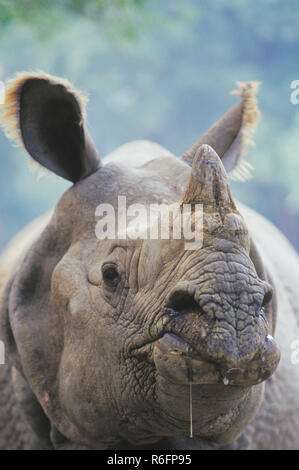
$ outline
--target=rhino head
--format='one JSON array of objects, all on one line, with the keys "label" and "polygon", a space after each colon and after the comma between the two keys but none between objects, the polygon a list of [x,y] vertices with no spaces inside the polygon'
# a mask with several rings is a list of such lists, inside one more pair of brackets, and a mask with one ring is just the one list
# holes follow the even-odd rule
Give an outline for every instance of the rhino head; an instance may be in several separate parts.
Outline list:
[{"label": "rhino head", "polygon": [[[4,123],[8,134],[19,138],[33,159],[48,169],[74,183],[61,198],[47,227],[31,248],[7,287],[2,304],[2,322],[11,361],[26,380],[50,422],[52,441],[57,448],[106,448],[120,446],[123,441],[136,446],[152,445],[164,439],[175,439],[189,434],[190,418],[190,391],[192,391],[192,423],[194,437],[225,446],[234,441],[255,415],[261,404],[264,382],[274,371],[279,361],[279,350],[273,338],[275,321],[272,287],[243,220],[232,197],[225,167],[229,170],[235,166],[243,143],[245,101],[235,106],[194,146],[180,160],[170,156],[155,159],[137,168],[129,168],[125,162],[101,164],[98,154],[85,126],[84,105],[81,97],[68,83],[46,75],[30,75],[15,78],[8,87]],[[100,204],[109,204],[115,208],[118,217],[118,195],[126,196],[127,204],[178,203],[180,209],[185,204],[203,206],[201,223],[202,245],[200,249],[185,250],[185,239],[144,239],[120,238],[100,240],[95,235],[95,209]]]}]

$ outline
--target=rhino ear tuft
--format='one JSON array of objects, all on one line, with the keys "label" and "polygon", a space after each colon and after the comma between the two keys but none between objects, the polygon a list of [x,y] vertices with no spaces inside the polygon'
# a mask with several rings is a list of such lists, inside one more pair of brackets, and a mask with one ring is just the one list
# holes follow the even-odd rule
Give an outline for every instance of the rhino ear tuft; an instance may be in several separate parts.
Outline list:
[{"label": "rhino ear tuft", "polygon": [[21,73],[7,83],[5,96],[4,113],[1,119],[1,124],[8,138],[14,140],[19,145],[23,145],[34,160],[43,167],[73,182],[77,182],[97,170],[99,166],[99,156],[85,125],[86,115],[85,110],[86,98],[80,93],[67,81],[41,72],[35,73]]},{"label": "rhino ear tuft", "polygon": [[238,89],[230,92],[239,96],[243,99],[225,113],[211,128],[207,130],[201,138],[187,151],[183,154],[182,159],[191,165],[194,157],[199,147],[204,144],[210,145],[217,153],[221,159],[226,170],[234,179],[245,180],[250,177],[250,173],[251,165],[245,161],[244,156],[247,152],[250,145],[253,145],[253,136],[255,128],[260,116],[256,97],[260,83],[258,82],[237,82]]},{"label": "rhino ear tuft", "polygon": [[236,84],[238,88],[230,93],[242,97],[242,123],[237,136],[236,139],[235,149],[233,149],[233,144],[223,157],[224,164],[230,160],[230,165],[232,166],[230,176],[234,179],[245,181],[251,177],[251,173],[252,165],[243,158],[247,154],[249,147],[254,146],[254,140],[253,138],[256,126],[260,118],[260,112],[258,107],[257,98],[260,82],[237,82]]}]

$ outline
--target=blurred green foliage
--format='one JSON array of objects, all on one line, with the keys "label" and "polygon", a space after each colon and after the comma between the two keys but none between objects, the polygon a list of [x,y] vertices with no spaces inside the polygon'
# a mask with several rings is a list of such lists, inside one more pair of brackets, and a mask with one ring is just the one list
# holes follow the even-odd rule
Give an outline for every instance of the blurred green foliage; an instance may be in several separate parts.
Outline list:
[{"label": "blurred green foliage", "polygon": [[[248,153],[248,160],[255,166],[254,177],[248,184],[233,183],[233,191],[236,196],[271,219],[299,249],[299,107],[290,103],[290,82],[299,78],[298,61],[299,31],[299,7],[297,1],[263,0],[252,2],[245,0],[109,0],[73,0],[59,1],[23,0],[0,0],[0,79],[5,80],[17,71],[41,69],[57,75],[66,76],[91,96],[88,111],[90,129],[102,156],[126,141],[144,138],[154,140],[165,146],[178,155],[190,146],[200,135],[210,125],[237,100],[228,94],[237,80],[261,80],[260,103],[262,117],[256,136],[256,146]],[[28,171],[23,150],[13,148],[0,133],[1,174],[0,225],[0,245],[5,242],[30,219],[53,206],[68,184],[56,177],[37,181]]]},{"label": "blurred green foliage", "polygon": [[0,0],[0,26],[5,27],[16,21],[30,26],[38,35],[40,40],[47,38],[55,33],[56,34],[65,27],[65,23],[77,17],[82,17],[100,25],[107,31],[129,38],[134,38],[138,30],[138,23],[142,22],[143,28],[148,21],[147,19],[145,22],[144,9],[147,0],[58,0],[54,1],[42,0]]}]

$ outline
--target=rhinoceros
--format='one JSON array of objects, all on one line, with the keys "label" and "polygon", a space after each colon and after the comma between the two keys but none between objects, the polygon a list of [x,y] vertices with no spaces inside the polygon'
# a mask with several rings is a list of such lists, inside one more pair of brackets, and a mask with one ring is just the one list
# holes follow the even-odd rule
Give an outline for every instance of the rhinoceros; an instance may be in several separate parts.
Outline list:
[{"label": "rhinoceros", "polygon": [[[15,238],[2,254],[1,269],[0,339],[5,346],[5,364],[0,366],[0,448],[8,449],[294,449],[299,447],[299,367],[294,359],[292,349],[299,337],[299,260],[296,252],[282,234],[262,216],[234,200],[227,175],[246,177],[249,170],[244,157],[259,115],[256,96],[257,83],[239,83],[239,100],[180,158],[154,142],[138,141],[127,143],[101,159],[87,129],[84,97],[68,81],[41,73],[21,73],[7,84],[2,124],[8,137],[22,144],[36,164],[74,183],[63,195],[54,210],[33,222]],[[201,244],[187,249],[185,237],[131,237],[120,235],[118,225],[114,237],[96,236],[97,208],[102,204],[113,208],[117,217],[122,215],[118,197],[125,197],[128,205],[153,205],[202,207],[202,218],[191,215],[191,222],[201,235]]]}]

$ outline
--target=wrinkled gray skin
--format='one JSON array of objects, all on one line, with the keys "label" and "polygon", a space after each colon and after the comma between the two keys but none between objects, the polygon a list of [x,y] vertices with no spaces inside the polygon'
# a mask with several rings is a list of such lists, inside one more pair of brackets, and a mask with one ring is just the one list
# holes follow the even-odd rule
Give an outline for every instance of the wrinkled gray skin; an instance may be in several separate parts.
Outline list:
[{"label": "wrinkled gray skin", "polygon": [[[2,295],[0,339],[4,340],[8,365],[0,366],[0,443],[3,448],[113,449],[128,448],[179,449],[242,448],[255,449],[291,449],[299,447],[299,366],[291,363],[291,342],[299,338],[298,319],[298,294],[299,264],[297,255],[282,235],[265,219],[245,207],[237,205],[247,224],[233,211],[228,213],[238,220],[238,230],[229,236],[208,231],[201,250],[185,251],[184,240],[98,240],[95,235],[95,207],[103,201],[117,207],[117,195],[127,195],[127,203],[174,203],[184,197],[194,201],[190,180],[191,167],[154,143],[134,142],[122,147],[102,161],[102,165],[77,181],[62,197],[52,215],[41,220],[32,230],[33,237],[41,234],[30,248],[24,247],[25,259],[9,269],[8,281]],[[215,161],[218,181],[224,170],[207,146],[197,162]],[[193,381],[193,439],[189,439],[189,383]],[[105,271],[110,268],[117,269],[117,278],[106,279]]]}]

